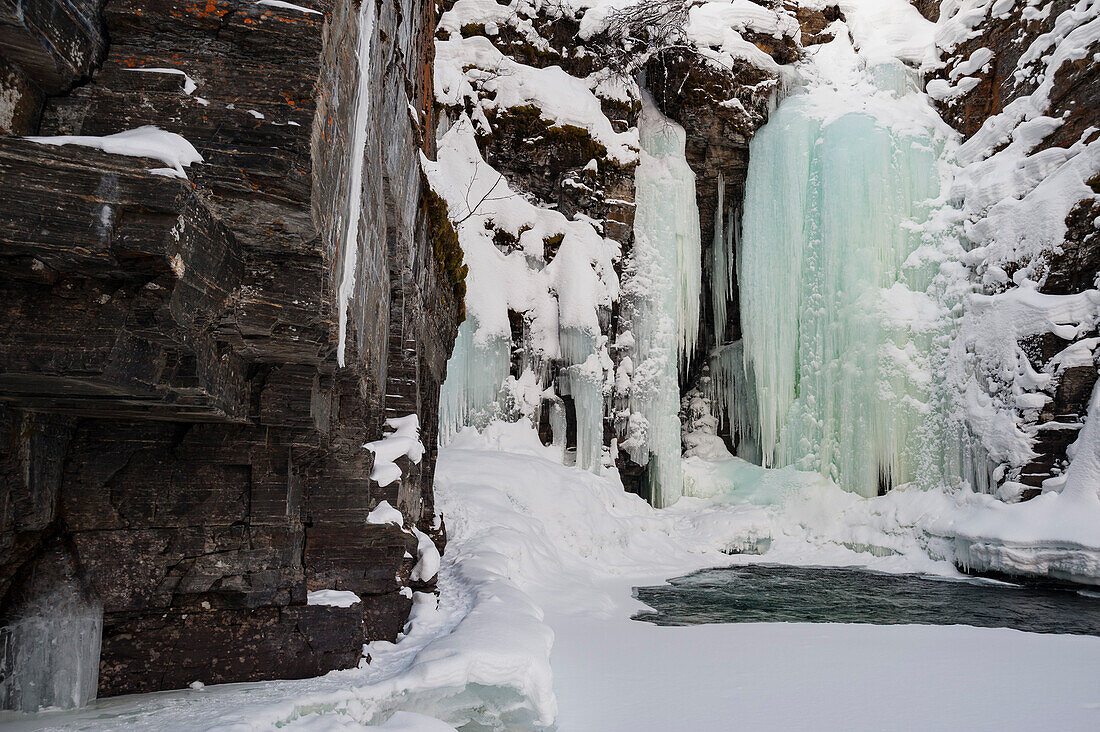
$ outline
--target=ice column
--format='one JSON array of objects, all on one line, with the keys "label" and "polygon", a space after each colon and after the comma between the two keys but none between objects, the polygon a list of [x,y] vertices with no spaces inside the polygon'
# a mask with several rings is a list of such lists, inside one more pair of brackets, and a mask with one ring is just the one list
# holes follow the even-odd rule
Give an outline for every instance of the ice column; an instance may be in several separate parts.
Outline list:
[{"label": "ice column", "polygon": [[624,443],[635,463],[650,465],[648,473],[653,501],[658,507],[671,504],[681,496],[682,481],[680,467],[681,443],[679,369],[694,349],[698,332],[701,273],[698,213],[695,197],[695,178],[685,158],[686,136],[683,129],[660,114],[649,97],[645,97],[639,125],[642,151],[636,174],[636,215],[634,225],[635,241],[630,279],[624,286],[631,303],[630,321],[634,338],[633,369],[629,401],[630,411],[645,421],[634,419],[634,428],[643,432]]},{"label": "ice column", "polygon": [[903,327],[894,326],[887,314],[902,312],[915,301],[903,284],[902,263],[920,242],[906,223],[923,211],[921,203],[937,193],[936,146],[929,132],[899,131],[864,111],[825,118],[819,96],[830,91],[814,90],[785,100],[751,142],[739,267],[745,369],[755,386],[758,435],[765,465],[794,465],[819,471],[863,496],[912,478],[915,466],[913,440],[927,405],[926,376],[919,368],[921,355]]},{"label": "ice column", "polygon": [[724,217],[725,205],[725,179],[719,172],[717,197],[714,224],[714,234],[712,252],[711,295],[713,322],[713,330],[717,343],[721,343],[726,330],[727,320],[727,305],[733,294],[733,270],[737,221],[731,216],[727,224]]},{"label": "ice column", "polygon": [[761,456],[756,434],[756,423],[758,416],[755,388],[748,378],[744,365],[743,340],[716,347],[710,358],[710,371],[709,396],[721,423],[728,424],[731,433],[737,440],[737,454],[744,459],[760,463]]}]

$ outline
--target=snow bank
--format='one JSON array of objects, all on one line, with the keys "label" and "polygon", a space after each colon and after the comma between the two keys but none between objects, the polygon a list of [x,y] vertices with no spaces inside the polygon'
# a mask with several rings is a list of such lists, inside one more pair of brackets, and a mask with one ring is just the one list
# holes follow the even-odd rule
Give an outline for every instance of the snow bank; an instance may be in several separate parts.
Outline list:
[{"label": "snow bank", "polygon": [[[2,719],[14,730],[63,725],[114,730],[123,718],[130,729],[268,730],[275,727],[306,730],[356,728],[413,723],[393,712],[414,712],[459,727],[500,730],[537,729],[555,722],[561,732],[711,729],[713,719],[746,718],[762,729],[817,720],[818,729],[853,729],[851,707],[858,704],[868,729],[886,727],[902,706],[929,728],[951,726],[964,718],[989,721],[998,729],[1032,728],[1038,719],[1065,729],[1090,729],[1096,673],[1100,672],[1100,638],[1040,636],[998,629],[899,626],[889,627],[786,624],[661,628],[627,619],[641,604],[631,598],[631,586],[655,583],[696,569],[751,561],[864,566],[875,569],[958,576],[949,563],[929,556],[917,527],[931,516],[998,521],[982,502],[1007,508],[991,497],[906,490],[869,500],[841,490],[814,473],[760,468],[735,459],[720,463],[685,462],[697,494],[659,511],[624,490],[617,479],[561,465],[557,451],[542,445],[530,424],[493,424],[480,434],[468,428],[441,452],[438,468],[438,505],[447,517],[451,540],[439,574],[440,597],[415,592],[412,618],[400,643],[369,643],[370,664],[315,679],[232,685],[101,700],[84,711]],[[792,696],[785,680],[797,673],[804,693]],[[957,689],[977,675],[985,682],[960,696]],[[414,717],[426,730],[449,728]],[[761,552],[729,556],[721,550]],[[1036,688],[1042,677],[1059,681]]]},{"label": "snow bank", "polygon": [[195,163],[203,163],[203,158],[193,146],[183,137],[175,133],[165,131],[154,126],[143,126],[131,130],[104,136],[74,136],[26,137],[32,142],[49,145],[75,145],[96,148],[108,153],[141,158],[153,158],[165,163],[176,177],[187,179],[183,168]]}]

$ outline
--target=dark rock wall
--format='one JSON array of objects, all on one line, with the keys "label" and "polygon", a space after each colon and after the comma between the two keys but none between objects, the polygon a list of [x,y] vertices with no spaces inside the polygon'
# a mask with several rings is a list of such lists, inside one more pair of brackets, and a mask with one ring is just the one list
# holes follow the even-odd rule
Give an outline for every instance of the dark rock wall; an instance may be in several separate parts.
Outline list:
[{"label": "dark rock wall", "polygon": [[[303,0],[315,14],[229,0],[197,3],[158,0],[5,0],[0,14],[0,131],[12,135],[107,135],[149,124],[182,135],[204,156],[182,179],[149,174],[161,161],[107,154],[85,147],[39,145],[16,136],[0,137],[0,420],[3,431],[0,496],[0,616],[15,618],[37,582],[36,560],[60,549],[104,610],[100,695],[178,687],[190,683],[307,676],[356,664],[363,641],[396,637],[411,603],[398,592],[413,568],[416,540],[398,527],[366,525],[366,514],[384,499],[426,531],[436,523],[431,490],[439,391],[461,310],[456,273],[441,266],[425,203],[419,155],[433,154],[430,61],[434,7],[422,0],[375,4],[365,150],[351,150],[361,6],[351,0]],[[428,455],[384,489],[369,480],[373,459],[362,443],[382,437],[385,417],[419,414]],[[339,302],[349,224],[359,232],[355,284],[348,308],[346,367],[337,366]],[[363,601],[347,609],[306,606],[306,592],[321,588],[353,590]],[[352,191],[351,156],[364,155],[362,190]],[[348,222],[348,195],[363,196],[359,220]],[[134,70],[176,68],[188,76]]]}]

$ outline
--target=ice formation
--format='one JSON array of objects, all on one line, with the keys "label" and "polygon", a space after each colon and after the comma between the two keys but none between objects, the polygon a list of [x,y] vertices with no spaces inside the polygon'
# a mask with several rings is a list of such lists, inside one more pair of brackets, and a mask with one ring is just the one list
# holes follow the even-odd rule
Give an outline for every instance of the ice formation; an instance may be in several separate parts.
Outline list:
[{"label": "ice formation", "polygon": [[[537,206],[512,190],[503,176],[486,163],[477,147],[472,119],[463,114],[439,141],[438,162],[423,161],[432,186],[448,201],[469,270],[466,300],[468,319],[461,327],[440,398],[440,443],[445,444],[465,425],[483,427],[496,417],[537,419],[543,408],[560,409],[560,396],[572,396],[578,421],[577,462],[598,473],[603,461],[604,416],[612,380],[612,364],[602,326],[620,292],[613,262],[620,257],[619,244],[600,235],[593,223],[581,216],[570,220],[557,211]],[[494,244],[493,233],[503,231],[516,239],[517,247],[504,252]],[[523,343],[514,343],[510,313],[521,316]],[[560,243],[550,262],[545,257],[545,241],[559,238]],[[522,360],[512,363],[512,345],[523,346]],[[557,381],[560,394],[547,389]]]},{"label": "ice formation", "polygon": [[[821,51],[838,63],[831,78],[812,80],[807,89],[784,100],[751,143],[739,266],[745,373],[755,388],[756,430],[765,466],[794,465],[817,470],[863,496],[913,479],[916,430],[926,409],[927,374],[909,320],[920,315],[921,296],[909,291],[902,265],[921,242],[911,222],[927,212],[922,203],[938,194],[937,154],[942,144],[931,121],[897,125],[902,100],[910,91],[907,72],[897,61],[872,67],[864,77],[853,67],[846,78],[838,78],[839,63],[855,60],[843,36]],[[719,379],[731,385],[719,399],[733,423],[744,424],[744,389],[735,365],[718,362]]]},{"label": "ice formation", "polygon": [[723,175],[719,172],[717,186],[712,255],[711,283],[712,317],[712,331],[719,342],[723,339],[728,321],[727,314],[727,306],[734,296],[733,284],[735,280],[735,260],[738,244],[740,219],[739,206],[735,206],[727,223],[725,215],[725,181]]},{"label": "ice formation", "polygon": [[338,333],[337,360],[340,367],[345,366],[345,356],[349,302],[353,293],[360,246],[359,235],[362,209],[364,168],[367,142],[367,127],[370,121],[370,93],[371,85],[367,83],[372,74],[371,51],[375,17],[375,5],[369,2],[360,4],[358,34],[356,51],[357,71],[354,100],[351,112],[351,138],[348,148],[349,160],[347,197],[343,222],[344,234],[339,254],[343,257],[338,289]]},{"label": "ice formation", "polygon": [[476,339],[479,330],[477,318],[472,314],[460,325],[451,359],[448,363],[448,377],[441,388],[440,399],[440,443],[447,444],[464,425],[484,425],[496,415],[500,393],[509,371],[511,358],[511,341],[501,336],[483,337],[480,341]]},{"label": "ice formation", "polygon": [[89,601],[74,584],[63,582],[50,592],[32,600],[5,626],[0,628],[0,698],[4,708],[33,712],[45,707],[68,709],[84,706],[96,697],[103,621],[103,607],[97,603]]},{"label": "ice formation", "polygon": [[680,465],[681,443],[679,370],[694,351],[699,325],[700,267],[699,221],[695,195],[695,177],[685,158],[685,130],[661,114],[648,96],[644,96],[639,126],[643,153],[635,175],[637,212],[634,224],[635,240],[631,265],[624,282],[633,346],[629,379],[629,404],[634,421],[621,447],[640,465],[649,465],[648,478],[655,506],[669,505],[680,496]]}]

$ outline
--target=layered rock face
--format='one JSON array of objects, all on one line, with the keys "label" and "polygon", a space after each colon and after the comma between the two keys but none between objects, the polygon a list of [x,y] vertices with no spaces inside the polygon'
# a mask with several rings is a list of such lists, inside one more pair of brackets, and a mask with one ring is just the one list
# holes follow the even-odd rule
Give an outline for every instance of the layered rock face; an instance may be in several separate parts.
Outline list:
[{"label": "layered rock face", "polygon": [[[406,621],[417,540],[400,526],[367,524],[367,514],[383,500],[400,509],[406,524],[443,537],[431,497],[439,390],[462,310],[462,278],[452,233],[421,177],[421,154],[433,155],[430,61],[434,7],[418,0],[362,5],[351,0],[312,0],[301,7],[228,0],[197,3],[150,0],[22,0],[0,7],[0,318],[5,346],[0,354],[0,416],[5,430],[0,532],[0,611],[5,625],[41,612],[62,563],[83,604],[103,611],[99,695],[181,687],[194,680],[216,682],[309,676],[357,664],[364,640],[394,638]],[[86,146],[35,143],[24,135],[102,137],[149,125],[181,135],[203,159],[175,173],[149,149],[119,155]],[[419,414],[426,454],[418,465],[401,458],[402,479],[382,486],[370,480],[373,457],[362,445],[383,436],[385,418]],[[347,608],[307,605],[307,591],[351,590],[361,601]]]},{"label": "layered rock face", "polygon": [[[1001,3],[973,1],[917,4],[928,16],[941,18],[937,42],[940,64],[927,86],[943,117],[965,139],[960,155],[963,170],[956,194],[967,217],[967,235],[972,241],[974,278],[996,299],[1033,289],[1046,299],[1038,315],[1061,308],[1062,314],[1016,335],[1018,363],[1008,369],[1019,376],[1006,379],[1003,361],[978,349],[977,364],[991,394],[1019,424],[1022,449],[1010,454],[990,454],[998,468],[994,480],[1013,485],[1025,500],[1057,485],[1068,462],[1067,450],[1080,432],[1097,377],[1096,285],[1100,267],[1096,220],[1100,210],[1100,169],[1096,128],[1098,66],[1093,59],[1100,47],[1095,4],[1070,1]],[[996,179],[996,187],[981,183]]]}]

